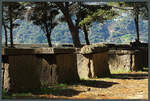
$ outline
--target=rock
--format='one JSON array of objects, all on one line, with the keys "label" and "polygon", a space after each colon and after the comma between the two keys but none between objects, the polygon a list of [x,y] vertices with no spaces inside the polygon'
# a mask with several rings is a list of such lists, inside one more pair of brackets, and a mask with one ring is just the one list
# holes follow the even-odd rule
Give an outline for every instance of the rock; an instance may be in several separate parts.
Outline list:
[{"label": "rock", "polygon": [[107,50],[107,46],[104,44],[93,44],[91,45],[86,45],[81,48],[80,53],[83,54],[88,54],[100,52],[105,51]]}]

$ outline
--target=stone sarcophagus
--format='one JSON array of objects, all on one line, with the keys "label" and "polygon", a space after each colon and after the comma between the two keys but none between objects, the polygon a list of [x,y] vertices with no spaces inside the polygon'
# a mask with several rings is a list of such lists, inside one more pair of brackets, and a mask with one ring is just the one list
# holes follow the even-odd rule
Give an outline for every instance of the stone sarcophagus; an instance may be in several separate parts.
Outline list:
[{"label": "stone sarcophagus", "polygon": [[72,48],[45,48],[25,49],[18,49],[6,48],[2,50],[2,57],[3,57],[2,61],[3,67],[3,88],[7,91],[11,91],[15,92],[30,90],[36,90],[40,88],[42,86],[46,86],[46,87],[54,84],[61,83],[73,82],[80,79],[79,78],[77,71],[76,64],[76,56],[74,53],[75,50]]},{"label": "stone sarcophagus", "polygon": [[78,72],[80,79],[86,79],[90,78],[99,77],[109,76],[110,74],[109,66],[107,60],[108,62],[108,48],[103,44],[98,44],[96,45],[87,45],[81,48],[82,49],[77,52],[77,64]]},{"label": "stone sarcophagus", "polygon": [[129,45],[124,45],[125,44],[121,45],[114,45],[113,47],[109,47],[108,58],[109,58],[108,61],[109,67],[111,72],[118,71],[123,72],[134,71],[138,71],[143,69],[143,67],[148,67],[148,48],[146,47],[141,47],[135,48]]}]

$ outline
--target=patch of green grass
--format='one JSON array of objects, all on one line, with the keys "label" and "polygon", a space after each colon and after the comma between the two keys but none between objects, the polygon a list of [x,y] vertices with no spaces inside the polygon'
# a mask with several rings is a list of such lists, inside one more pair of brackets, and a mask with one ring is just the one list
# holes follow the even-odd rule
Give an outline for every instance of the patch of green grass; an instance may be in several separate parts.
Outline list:
[{"label": "patch of green grass", "polygon": [[2,93],[2,99],[12,99],[16,97],[31,97],[32,95],[39,94],[56,94],[63,90],[67,89],[67,86],[69,85],[65,84],[56,84],[56,85],[48,87],[42,87],[40,88],[36,91],[29,91],[20,93],[16,93],[8,94],[3,88]]},{"label": "patch of green grass", "polygon": [[127,73],[132,71],[128,70],[125,70],[120,68],[116,70],[111,70],[111,74],[122,73]]},{"label": "patch of green grass", "polygon": [[29,92],[30,93],[16,93],[12,94],[13,97],[18,96],[18,97],[21,96],[31,96],[33,94]]},{"label": "patch of green grass", "polygon": [[23,97],[27,96],[31,96],[33,94],[28,92],[26,93],[14,93],[10,95],[3,89],[2,90],[2,99],[12,99],[14,97],[25,96]]},{"label": "patch of green grass", "polygon": [[57,88],[53,87],[51,88],[41,88],[40,94],[56,94],[65,89],[67,88],[60,87],[62,88]]},{"label": "patch of green grass", "polygon": [[7,94],[3,88],[2,90],[2,99],[11,99],[12,97]]},{"label": "patch of green grass", "polygon": [[59,87],[66,88],[67,86],[67,84],[57,84],[54,86]]}]

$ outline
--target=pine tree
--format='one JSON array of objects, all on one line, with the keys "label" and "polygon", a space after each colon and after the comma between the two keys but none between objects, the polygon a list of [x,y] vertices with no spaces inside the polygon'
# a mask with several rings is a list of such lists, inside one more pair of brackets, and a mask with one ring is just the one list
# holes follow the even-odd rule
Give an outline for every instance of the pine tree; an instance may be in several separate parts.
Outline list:
[{"label": "pine tree", "polygon": [[53,29],[58,23],[56,19],[56,16],[59,14],[58,9],[54,3],[46,2],[35,2],[37,3],[32,3],[31,8],[29,11],[30,11],[28,15],[28,19],[33,22],[33,24],[40,26],[41,28],[46,34],[47,39],[49,47],[52,47],[51,38],[50,39],[51,33]]},{"label": "pine tree", "polygon": [[[7,29],[9,29],[10,35],[10,47],[14,47],[13,38],[13,29],[18,26],[20,25],[14,22],[16,21],[14,20],[19,19],[23,19],[24,18],[24,14],[23,13],[25,9],[23,5],[18,2],[4,2],[3,5],[3,24],[5,29],[5,33],[7,33]],[[6,36],[8,35],[5,34],[6,41],[7,43],[7,39]]]}]

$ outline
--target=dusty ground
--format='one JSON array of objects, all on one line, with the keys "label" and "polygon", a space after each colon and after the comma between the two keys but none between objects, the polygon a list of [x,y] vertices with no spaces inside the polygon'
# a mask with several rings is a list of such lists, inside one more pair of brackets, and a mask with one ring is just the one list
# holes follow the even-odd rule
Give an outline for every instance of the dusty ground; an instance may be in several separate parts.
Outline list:
[{"label": "dusty ground", "polygon": [[[148,72],[129,72],[131,73],[127,73],[113,74],[114,75],[110,78],[101,78],[97,79],[83,80],[83,81],[73,85],[69,85],[60,87],[52,87],[54,91],[50,93],[46,92],[45,94],[35,94],[29,97],[14,97],[17,98],[35,98],[54,99],[148,99]],[[55,91],[54,89],[55,88]]]}]

